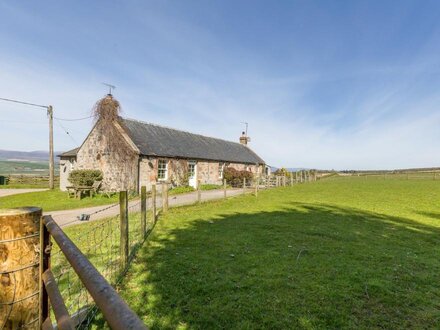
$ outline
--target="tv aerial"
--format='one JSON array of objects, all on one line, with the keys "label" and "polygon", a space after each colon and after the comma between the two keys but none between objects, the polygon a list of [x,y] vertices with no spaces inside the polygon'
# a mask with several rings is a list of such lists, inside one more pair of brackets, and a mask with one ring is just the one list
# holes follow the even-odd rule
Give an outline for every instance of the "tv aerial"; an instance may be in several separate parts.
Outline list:
[{"label": "tv aerial", "polygon": [[107,94],[112,95],[112,90],[116,89],[116,86],[106,83],[102,82],[104,83],[101,83],[109,88],[109,93]]}]

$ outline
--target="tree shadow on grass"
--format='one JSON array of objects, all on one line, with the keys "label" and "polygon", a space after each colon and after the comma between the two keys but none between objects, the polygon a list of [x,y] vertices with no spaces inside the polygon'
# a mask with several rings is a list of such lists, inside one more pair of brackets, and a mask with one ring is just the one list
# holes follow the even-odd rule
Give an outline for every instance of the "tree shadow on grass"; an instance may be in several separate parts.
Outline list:
[{"label": "tree shadow on grass", "polygon": [[292,203],[281,211],[254,213],[218,214],[205,219],[198,219],[178,228],[163,223],[164,230],[160,230],[141,250],[135,266],[131,269],[127,283],[122,291],[132,308],[153,328],[227,329],[348,328],[436,328],[440,317],[440,285],[437,276],[440,270],[439,250],[440,228],[423,225],[412,220],[328,205]]}]

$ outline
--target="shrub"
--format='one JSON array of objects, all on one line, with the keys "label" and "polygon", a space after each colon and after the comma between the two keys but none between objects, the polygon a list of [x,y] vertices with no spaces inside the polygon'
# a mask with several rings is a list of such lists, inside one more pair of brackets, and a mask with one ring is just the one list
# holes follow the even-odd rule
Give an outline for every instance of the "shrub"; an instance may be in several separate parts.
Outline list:
[{"label": "shrub", "polygon": [[235,169],[231,167],[227,167],[224,171],[224,178],[228,184],[234,187],[235,187],[239,186],[243,184],[243,179],[246,179],[247,183],[251,181],[254,175],[250,172],[245,170],[240,171]]},{"label": "shrub", "polygon": [[284,168],[280,168],[282,169],[278,169],[273,173],[276,175],[281,176],[285,176],[289,179],[292,174],[292,172],[290,172]]},{"label": "shrub", "polygon": [[103,175],[101,171],[99,170],[74,170],[70,173],[69,178],[69,183],[70,181],[73,185],[84,186],[92,186],[94,182],[95,181],[99,181],[103,179]]}]

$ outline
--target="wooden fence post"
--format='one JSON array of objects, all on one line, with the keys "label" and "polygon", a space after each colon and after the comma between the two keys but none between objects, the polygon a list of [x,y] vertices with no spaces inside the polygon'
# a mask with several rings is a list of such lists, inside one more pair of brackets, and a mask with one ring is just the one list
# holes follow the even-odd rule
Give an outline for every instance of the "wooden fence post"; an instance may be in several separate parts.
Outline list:
[{"label": "wooden fence post", "polygon": [[257,177],[256,177],[254,181],[255,181],[255,185],[254,190],[255,197],[258,197],[258,187],[259,181]]},{"label": "wooden fence post", "polygon": [[291,173],[290,178],[290,185],[292,188],[293,184],[293,173]]},{"label": "wooden fence post", "polygon": [[227,196],[227,188],[226,181],[224,178],[223,183],[224,197],[225,199]]},{"label": "wooden fence post", "polygon": [[146,236],[147,230],[146,221],[147,223],[146,216],[146,212],[147,206],[146,208],[147,199],[146,186],[142,186],[141,189],[141,225],[142,237],[145,238]]},{"label": "wooden fence post", "polygon": [[168,184],[164,182],[162,184],[162,208],[164,213],[166,213],[168,210]]},{"label": "wooden fence post", "polygon": [[246,178],[243,178],[243,194],[245,194],[246,182]]},{"label": "wooden fence post", "polygon": [[[43,312],[39,308],[39,298],[38,296],[42,280],[40,274],[42,267],[38,268],[38,258],[48,257],[42,253],[38,256],[37,248],[40,242],[39,232],[42,212],[40,208],[32,207],[25,207],[17,209],[4,209],[0,210],[0,256],[1,260],[0,277],[0,325],[5,329],[18,329],[20,325],[27,323],[31,320],[37,319]],[[46,295],[42,307],[45,307],[43,316],[47,317],[49,312]],[[37,328],[35,323],[32,328]],[[48,258],[47,260],[46,269],[48,266]]]},{"label": "wooden fence post", "polygon": [[120,244],[121,270],[124,271],[128,263],[129,245],[128,234],[129,236],[128,217],[128,204],[127,191],[120,191],[119,195],[120,211]]},{"label": "wooden fence post", "polygon": [[201,181],[199,178],[197,181],[197,202],[200,203],[201,203]]},{"label": "wooden fence post", "polygon": [[152,215],[153,227],[156,222],[156,184],[153,184],[152,187]]}]

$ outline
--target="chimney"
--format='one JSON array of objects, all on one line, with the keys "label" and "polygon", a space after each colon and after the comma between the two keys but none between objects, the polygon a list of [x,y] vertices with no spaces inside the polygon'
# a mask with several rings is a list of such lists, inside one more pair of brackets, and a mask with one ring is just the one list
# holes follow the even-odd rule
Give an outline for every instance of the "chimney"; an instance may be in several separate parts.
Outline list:
[{"label": "chimney", "polygon": [[240,144],[244,145],[246,146],[248,142],[248,137],[247,137],[245,132],[242,132],[242,134],[240,138],[239,139]]}]

